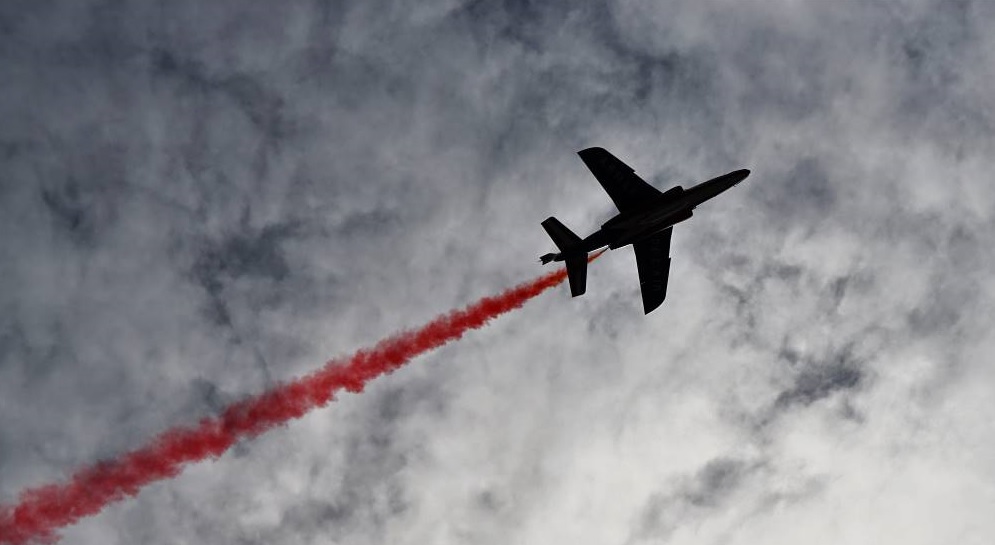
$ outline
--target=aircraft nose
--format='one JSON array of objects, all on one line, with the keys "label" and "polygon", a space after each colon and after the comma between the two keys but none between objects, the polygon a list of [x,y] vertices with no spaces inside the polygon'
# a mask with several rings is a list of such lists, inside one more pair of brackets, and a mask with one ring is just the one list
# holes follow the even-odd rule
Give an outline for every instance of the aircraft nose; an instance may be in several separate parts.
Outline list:
[{"label": "aircraft nose", "polygon": [[745,179],[750,175],[751,171],[748,169],[741,169],[730,173],[730,177],[733,181],[732,185],[736,185]]}]

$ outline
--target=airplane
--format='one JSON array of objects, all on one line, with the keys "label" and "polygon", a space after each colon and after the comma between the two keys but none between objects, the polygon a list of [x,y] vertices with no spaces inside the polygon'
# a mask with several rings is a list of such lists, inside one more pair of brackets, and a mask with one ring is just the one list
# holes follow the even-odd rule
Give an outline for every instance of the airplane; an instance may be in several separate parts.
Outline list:
[{"label": "airplane", "polygon": [[751,173],[746,169],[736,170],[685,189],[679,185],[662,192],[641,179],[633,169],[601,147],[592,147],[578,152],[579,156],[603,187],[620,212],[602,225],[600,229],[582,240],[553,216],[540,223],[559,250],[559,253],[548,253],[540,257],[541,264],[565,261],[572,296],[576,297],[586,292],[588,253],[607,247],[614,250],[631,244],[634,249],[645,315],[660,306],[665,301],[669,276],[671,237],[674,225],[692,217],[692,209],[741,182]]}]

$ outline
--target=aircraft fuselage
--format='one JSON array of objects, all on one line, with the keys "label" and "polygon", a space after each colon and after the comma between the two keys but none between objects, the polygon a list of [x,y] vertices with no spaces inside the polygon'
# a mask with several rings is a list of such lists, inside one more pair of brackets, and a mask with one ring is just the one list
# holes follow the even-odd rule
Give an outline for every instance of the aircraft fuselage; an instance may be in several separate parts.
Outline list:
[{"label": "aircraft fuselage", "polygon": [[[701,183],[688,189],[675,187],[662,194],[657,200],[646,203],[645,208],[618,214],[603,224],[599,230],[585,238],[573,251],[590,252],[606,247],[615,249],[626,246],[660,232],[692,217],[694,208],[734,186],[750,175],[746,169],[731,172]],[[561,261],[567,257],[559,253],[555,260]]]}]

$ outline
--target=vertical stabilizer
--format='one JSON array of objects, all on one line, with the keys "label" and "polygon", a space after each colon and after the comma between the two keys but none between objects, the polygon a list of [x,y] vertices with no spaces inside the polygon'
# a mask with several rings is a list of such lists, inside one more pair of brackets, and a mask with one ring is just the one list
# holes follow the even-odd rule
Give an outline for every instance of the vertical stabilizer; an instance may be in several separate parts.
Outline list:
[{"label": "vertical stabilizer", "polygon": [[541,224],[560,251],[559,255],[548,254],[542,258],[544,263],[554,260],[561,260],[565,261],[572,296],[576,297],[586,292],[587,263],[587,252],[582,250],[581,245],[582,240],[554,217],[545,219]]},{"label": "vertical stabilizer", "polygon": [[577,245],[581,242],[580,238],[554,217],[549,217],[541,223],[541,224],[555,244],[561,252],[568,252],[572,247]]}]

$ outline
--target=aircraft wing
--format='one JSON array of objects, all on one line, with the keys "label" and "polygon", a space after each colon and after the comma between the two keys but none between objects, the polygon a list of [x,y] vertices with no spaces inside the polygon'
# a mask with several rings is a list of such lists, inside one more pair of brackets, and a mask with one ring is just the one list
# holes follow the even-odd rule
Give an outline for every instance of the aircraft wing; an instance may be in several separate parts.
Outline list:
[{"label": "aircraft wing", "polygon": [[599,181],[611,198],[620,212],[624,212],[643,207],[649,202],[656,200],[660,197],[662,193],[637,176],[633,169],[604,149],[599,147],[592,147],[577,153],[592,173]]},{"label": "aircraft wing", "polygon": [[633,243],[645,314],[649,313],[660,306],[665,301],[669,276],[670,260],[669,254],[672,231],[671,227],[646,239]]}]

